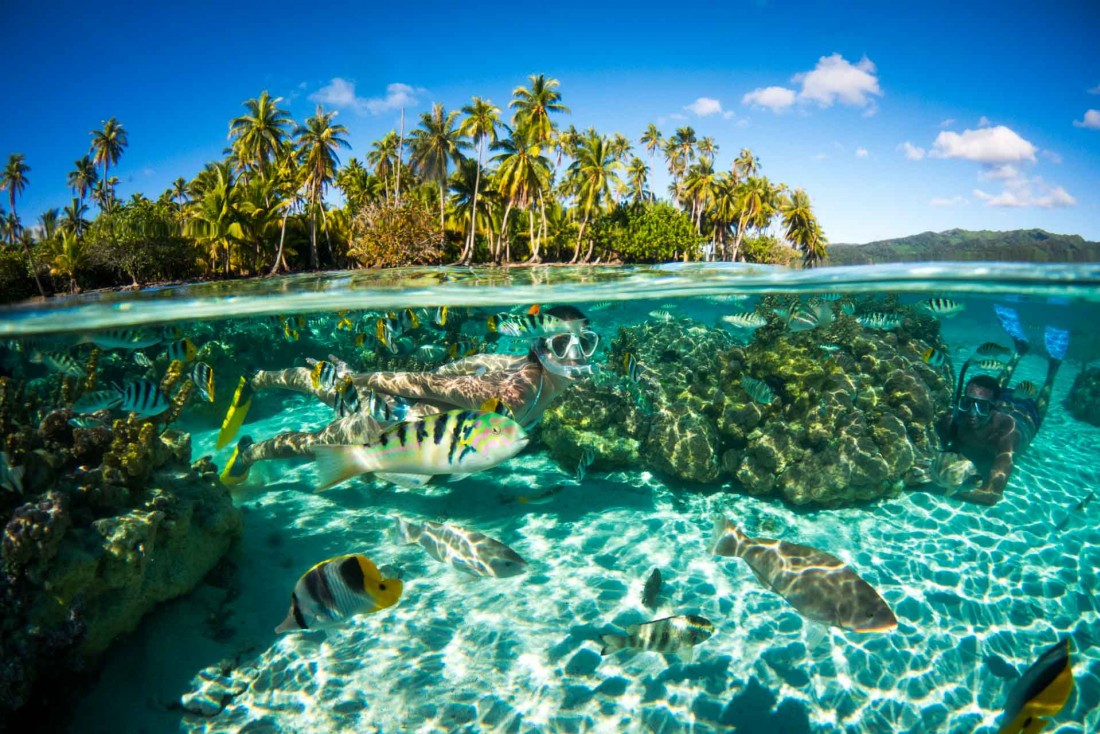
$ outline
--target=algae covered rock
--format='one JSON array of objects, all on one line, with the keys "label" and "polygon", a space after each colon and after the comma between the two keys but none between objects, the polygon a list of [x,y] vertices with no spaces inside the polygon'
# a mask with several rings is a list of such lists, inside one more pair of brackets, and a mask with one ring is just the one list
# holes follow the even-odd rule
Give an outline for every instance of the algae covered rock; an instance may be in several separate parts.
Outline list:
[{"label": "algae covered rock", "polygon": [[1065,408],[1078,420],[1100,426],[1100,368],[1092,367],[1081,371],[1077,376],[1064,403]]}]

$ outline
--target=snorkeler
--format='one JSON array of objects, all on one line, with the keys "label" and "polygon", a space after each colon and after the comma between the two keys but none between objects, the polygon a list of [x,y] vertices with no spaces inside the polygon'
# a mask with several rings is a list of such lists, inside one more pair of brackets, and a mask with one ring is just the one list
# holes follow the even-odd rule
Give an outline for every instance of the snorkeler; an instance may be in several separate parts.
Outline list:
[{"label": "snorkeler", "polygon": [[[961,492],[957,496],[965,500],[990,505],[995,504],[1002,496],[1014,466],[1015,455],[1023,451],[1032,441],[1046,414],[1054,381],[1068,346],[1068,332],[1048,326],[1045,333],[1045,343],[1049,359],[1047,374],[1043,386],[1036,391],[1030,383],[1022,383],[1008,389],[1008,384],[1020,360],[1030,348],[1014,311],[997,306],[997,315],[1006,331],[1013,339],[1015,350],[1011,359],[1001,367],[998,376],[978,375],[966,381],[961,396],[957,388],[952,412],[939,421],[938,429],[943,440],[944,451],[957,452],[973,463],[977,469],[976,488]],[[973,361],[973,357],[963,365],[958,384],[962,386],[967,371]]]},{"label": "snorkeler", "polygon": [[508,412],[524,429],[534,426],[548,407],[575,379],[593,373],[591,359],[600,337],[588,328],[587,317],[570,305],[545,309],[543,313],[583,324],[578,330],[534,339],[527,355],[480,354],[463,358],[429,372],[392,372],[354,373],[340,360],[273,372],[262,371],[242,380],[218,439],[218,448],[228,444],[242,423],[255,390],[265,387],[276,387],[312,394],[327,405],[337,407],[339,388],[318,381],[319,364],[335,366],[332,384],[338,386],[346,379],[358,391],[371,394],[376,407],[367,406],[343,416],[317,432],[286,432],[257,444],[248,436],[242,437],[220,476],[224,484],[235,485],[244,481],[255,461],[313,455],[312,444],[362,444],[378,436],[394,420],[411,420],[457,408],[476,410],[497,399],[501,407],[497,412]]}]

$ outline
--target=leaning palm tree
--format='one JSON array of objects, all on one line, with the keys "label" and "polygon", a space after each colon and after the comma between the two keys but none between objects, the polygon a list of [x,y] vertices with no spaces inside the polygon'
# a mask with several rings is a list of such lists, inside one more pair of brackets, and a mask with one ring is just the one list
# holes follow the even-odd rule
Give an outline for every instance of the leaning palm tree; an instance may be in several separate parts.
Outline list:
[{"label": "leaning palm tree", "polygon": [[294,122],[287,111],[277,106],[282,97],[273,99],[265,89],[258,98],[248,100],[243,103],[248,112],[244,115],[235,118],[230,122],[229,137],[233,142],[233,149],[240,166],[244,169],[258,172],[261,177],[268,177],[269,168],[281,144],[287,137]]},{"label": "leaning palm tree", "polygon": [[7,190],[9,194],[9,202],[11,210],[9,216],[12,221],[13,233],[13,239],[19,239],[29,268],[34,278],[40,294],[45,296],[35,265],[25,241],[18,237],[18,232],[21,228],[16,210],[16,199],[25,189],[29,182],[26,175],[30,168],[25,162],[24,154],[11,154],[0,178],[0,191]]},{"label": "leaning palm tree", "polygon": [[757,177],[753,176],[738,185],[737,199],[738,203],[738,217],[737,230],[731,260],[736,261],[747,228],[751,226],[760,229],[766,227],[775,211],[777,191],[766,177]]},{"label": "leaning palm tree", "polygon": [[[567,178],[571,189],[576,197],[578,209],[582,217],[575,250],[571,263],[577,262],[586,227],[603,202],[610,198],[611,187],[619,182],[617,171],[621,164],[616,157],[612,141],[590,129],[581,139],[577,149],[576,158],[568,169]],[[594,245],[592,240],[582,262],[587,262],[591,256]]]},{"label": "leaning palm tree", "polygon": [[652,158],[657,150],[664,150],[665,142],[659,130],[655,124],[650,123],[642,135],[639,142],[648,150],[651,158]]},{"label": "leaning palm tree", "polygon": [[71,188],[74,196],[79,197],[82,201],[95,184],[98,178],[95,168],[95,164],[89,156],[86,155],[74,162],[74,170],[68,173],[67,182]]},{"label": "leaning palm tree", "polygon": [[816,267],[824,258],[826,241],[820,226],[813,212],[809,196],[803,189],[798,188],[788,197],[784,197],[779,206],[785,228],[785,238],[798,249],[802,250],[804,265],[809,268]]},{"label": "leaning palm tree", "polygon": [[445,214],[446,188],[450,163],[459,164],[464,158],[462,150],[470,147],[469,143],[465,141],[455,123],[459,113],[455,111],[447,113],[441,103],[433,105],[432,112],[421,114],[421,126],[410,133],[411,141],[410,163],[424,180],[436,182],[439,190],[440,226],[442,232],[445,226]]},{"label": "leaning palm tree", "polygon": [[339,161],[336,152],[338,148],[350,148],[350,144],[340,135],[347,135],[347,128],[341,124],[332,123],[336,112],[326,113],[319,104],[314,116],[307,119],[304,125],[299,126],[295,132],[305,171],[304,183],[310,205],[311,235],[311,268],[319,269],[319,261],[316,240],[316,218],[318,206],[323,211],[323,196],[325,188],[333,181]]},{"label": "leaning palm tree", "polygon": [[554,126],[550,118],[550,114],[556,112],[570,113],[570,109],[561,103],[561,94],[556,90],[560,83],[557,79],[546,79],[543,74],[528,76],[531,83],[530,89],[520,86],[513,90],[513,99],[508,106],[516,110],[513,117],[513,127],[525,127],[529,132],[531,140],[538,144],[545,144],[551,141]]},{"label": "leaning palm tree", "polygon": [[107,172],[110,166],[117,164],[125,147],[129,144],[126,129],[113,117],[103,123],[102,130],[93,130],[91,133],[93,137],[91,148],[93,155],[93,163],[102,167],[101,181],[107,180]]},{"label": "leaning palm tree", "polygon": [[469,231],[463,251],[459,259],[460,264],[468,264],[473,254],[477,216],[477,203],[480,186],[480,176],[482,168],[485,142],[495,143],[497,128],[500,124],[500,109],[479,97],[474,97],[472,103],[462,108],[462,112],[466,115],[459,128],[460,133],[472,139],[477,149],[478,156],[471,210]]},{"label": "leaning palm tree", "polygon": [[[512,130],[505,126],[508,136],[500,139],[491,147],[502,152],[491,159],[499,164],[494,184],[497,191],[506,204],[496,244],[493,250],[493,261],[500,262],[502,243],[508,238],[508,217],[514,207],[528,208],[537,200],[540,192],[549,186],[551,176],[550,161],[541,154],[541,145],[534,140],[534,133],[528,128]],[[537,261],[539,256],[537,250],[532,247],[532,261]],[[510,251],[505,250],[505,260],[509,259]]]}]

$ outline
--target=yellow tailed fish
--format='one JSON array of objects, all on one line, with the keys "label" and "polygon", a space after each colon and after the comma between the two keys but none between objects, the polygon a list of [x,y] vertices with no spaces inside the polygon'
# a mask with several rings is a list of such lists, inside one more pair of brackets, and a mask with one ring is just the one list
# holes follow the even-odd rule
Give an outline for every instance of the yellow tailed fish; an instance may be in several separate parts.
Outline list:
[{"label": "yellow tailed fish", "polygon": [[216,445],[216,449],[221,449],[228,445],[235,437],[246,417],[249,409],[254,391],[248,378],[241,376],[231,404],[223,421]]}]

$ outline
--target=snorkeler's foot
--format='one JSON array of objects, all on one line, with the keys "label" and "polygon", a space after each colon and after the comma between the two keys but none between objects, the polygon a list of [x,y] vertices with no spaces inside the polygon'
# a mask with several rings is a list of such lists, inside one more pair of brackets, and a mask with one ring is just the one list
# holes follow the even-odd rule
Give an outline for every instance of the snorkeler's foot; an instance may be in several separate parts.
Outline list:
[{"label": "snorkeler's foot", "polygon": [[242,454],[254,443],[250,436],[244,436],[238,443],[220,476],[221,482],[227,486],[235,486],[246,480],[248,476],[251,464],[243,459]]},{"label": "snorkeler's foot", "polygon": [[216,448],[221,449],[228,445],[236,435],[247,416],[254,390],[250,376],[242,376],[224,420],[216,442]]},{"label": "snorkeler's foot", "polygon": [[1023,331],[1018,315],[1015,309],[998,304],[994,304],[995,313],[1003,330],[1015,341],[1020,341],[1027,342],[1026,336]]},{"label": "snorkeler's foot", "polygon": [[1027,354],[1030,350],[1030,343],[1025,339],[1014,339],[1013,340],[1015,350],[1017,354],[1022,356]]},{"label": "snorkeler's foot", "polygon": [[1051,359],[1060,362],[1065,359],[1069,344],[1069,331],[1055,327],[1047,326],[1044,332],[1044,341],[1047,352]]}]

